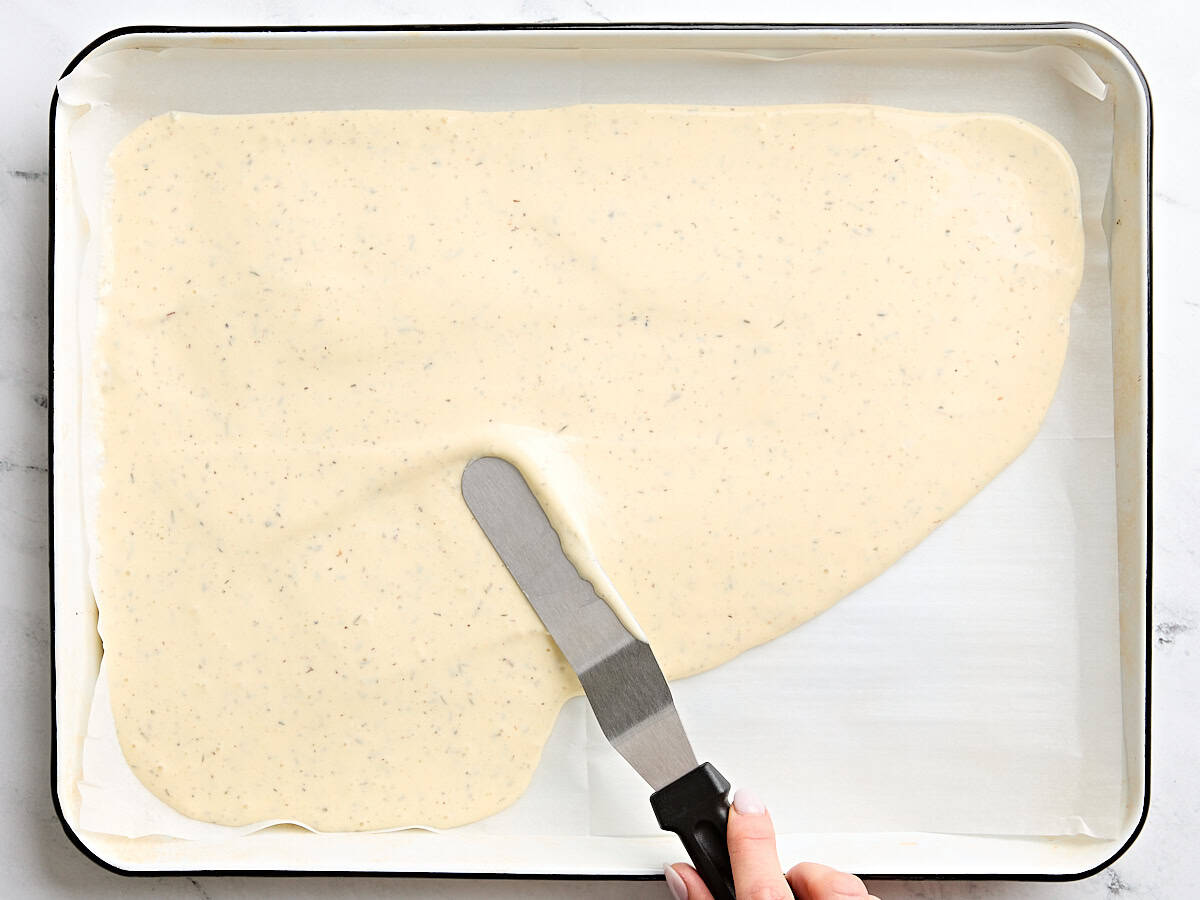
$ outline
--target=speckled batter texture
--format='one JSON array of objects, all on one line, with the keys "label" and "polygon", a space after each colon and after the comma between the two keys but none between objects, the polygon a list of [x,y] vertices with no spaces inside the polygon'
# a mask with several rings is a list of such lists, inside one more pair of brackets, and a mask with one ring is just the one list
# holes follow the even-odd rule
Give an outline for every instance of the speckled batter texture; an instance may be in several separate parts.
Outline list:
[{"label": "speckled batter texture", "polygon": [[593,552],[642,626],[671,678],[704,670],[798,625],[884,570],[959,507],[1027,445],[1050,403],[1064,358],[1069,308],[1081,276],[1083,242],[1076,173],[1064,150],[1047,135],[1015,119],[845,106],[734,109],[628,106],[578,107],[517,112],[371,111],[229,116],[166,115],[143,124],[115,150],[96,387],[104,451],[94,570],[116,722],[124,754],[142,782],[172,806],[193,818],[234,825],[282,816],[328,831],[466,823],[509,805],[527,785],[559,707],[579,686],[462,503],[458,477],[470,457],[491,452],[517,460],[582,558]]}]

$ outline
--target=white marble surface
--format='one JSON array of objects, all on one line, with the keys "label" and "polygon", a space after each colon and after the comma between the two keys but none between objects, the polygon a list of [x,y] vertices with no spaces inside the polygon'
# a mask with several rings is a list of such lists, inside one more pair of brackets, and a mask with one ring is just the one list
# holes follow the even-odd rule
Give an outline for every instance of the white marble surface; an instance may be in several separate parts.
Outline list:
[{"label": "white marble surface", "polygon": [[1195,586],[1200,580],[1195,529],[1200,522],[1200,388],[1193,359],[1200,345],[1200,286],[1186,266],[1200,237],[1200,186],[1195,149],[1200,143],[1199,15],[1187,3],[1147,2],[881,2],[619,2],[615,0],[504,0],[495,3],[344,0],[332,5],[300,0],[215,0],[192,4],[162,0],[1,0],[0,56],[5,88],[0,94],[0,468],[0,773],[0,896],[26,898],[81,896],[245,897],[584,898],[666,898],[663,883],[468,882],[443,880],[182,878],[124,879],[99,869],[67,842],[50,803],[47,530],[46,120],[52,84],[67,62],[92,38],[116,26],[135,24],[385,23],[483,21],[717,20],[722,21],[1086,21],[1118,37],[1140,62],[1153,89],[1155,117],[1155,615],[1153,800],[1147,828],[1132,849],[1110,869],[1086,881],[1063,884],[952,882],[883,882],[871,889],[886,900],[913,898],[1180,898],[1200,896],[1195,860],[1200,840],[1200,772],[1195,765],[1200,740],[1200,621]]}]

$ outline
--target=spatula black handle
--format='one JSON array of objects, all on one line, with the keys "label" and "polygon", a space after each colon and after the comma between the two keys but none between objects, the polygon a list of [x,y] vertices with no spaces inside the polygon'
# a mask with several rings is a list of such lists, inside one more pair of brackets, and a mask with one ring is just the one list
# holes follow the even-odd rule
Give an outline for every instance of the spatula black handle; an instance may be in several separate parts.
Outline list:
[{"label": "spatula black handle", "polygon": [[716,900],[734,900],[735,896],[732,872],[726,837],[729,808],[728,793],[731,785],[710,763],[704,763],[651,795],[650,800],[660,827],[679,836],[696,869]]}]

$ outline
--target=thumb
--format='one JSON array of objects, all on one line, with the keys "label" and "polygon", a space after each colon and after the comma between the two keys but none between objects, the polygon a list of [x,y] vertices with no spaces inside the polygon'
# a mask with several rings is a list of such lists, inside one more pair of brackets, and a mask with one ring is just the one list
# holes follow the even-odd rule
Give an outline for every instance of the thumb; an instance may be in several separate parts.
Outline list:
[{"label": "thumb", "polygon": [[735,888],[737,896],[762,900],[792,900],[793,894],[779,864],[775,834],[772,821],[762,801],[751,791],[741,788],[735,795],[728,821],[727,837]]}]

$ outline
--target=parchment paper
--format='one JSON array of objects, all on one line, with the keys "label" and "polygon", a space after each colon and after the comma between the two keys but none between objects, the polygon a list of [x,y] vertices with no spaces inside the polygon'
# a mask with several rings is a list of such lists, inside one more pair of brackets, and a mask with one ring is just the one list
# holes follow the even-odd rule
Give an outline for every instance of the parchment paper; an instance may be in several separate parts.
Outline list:
[{"label": "parchment paper", "polygon": [[[676,700],[699,755],[766,797],[781,833],[932,831],[959,834],[1116,836],[1124,794],[1118,642],[1111,340],[1107,247],[1102,227],[1113,141],[1112,110],[1102,82],[1082,60],[1066,49],[779,52],[412,49],[399,50],[215,49],[124,50],[92,57],[60,84],[61,101],[79,113],[67,136],[79,205],[91,228],[79,287],[81,368],[74,376],[89,379],[107,154],[121,137],[149,116],[172,110],[212,113],[351,108],[531,108],[583,102],[738,103],[868,102],[939,111],[1000,112],[1017,115],[1051,132],[1066,146],[1080,171],[1087,233],[1087,265],[1072,317],[1067,365],[1046,422],[1030,448],[954,517],[881,577],[808,624],[711,672],[674,684]],[[514,806],[489,819],[446,833],[578,836],[657,836],[644,784],[608,746],[585,703],[577,697],[561,714],[531,787]],[[116,737],[102,667],[85,741],[81,823],[87,830],[133,837],[154,834],[209,841],[273,824],[233,830],[184,818],[148,793],[125,764]],[[94,409],[84,408],[85,519],[92,523],[100,447]]]}]

